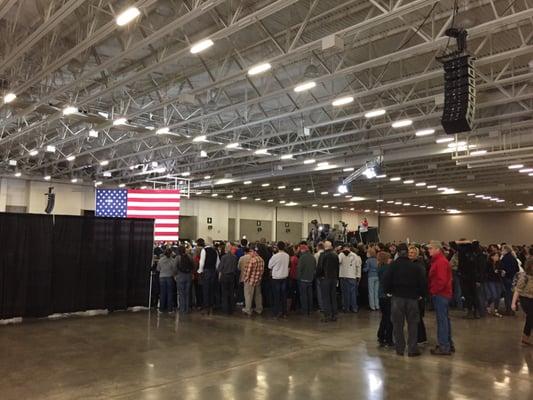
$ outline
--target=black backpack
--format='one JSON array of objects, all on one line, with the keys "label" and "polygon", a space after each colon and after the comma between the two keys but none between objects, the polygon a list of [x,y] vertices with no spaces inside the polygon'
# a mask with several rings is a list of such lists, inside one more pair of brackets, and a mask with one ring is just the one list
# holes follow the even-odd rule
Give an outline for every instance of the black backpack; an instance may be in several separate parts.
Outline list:
[{"label": "black backpack", "polygon": [[182,256],[180,256],[180,259],[178,263],[178,267],[177,268],[179,272],[186,273],[192,273],[194,265],[193,266],[193,261],[190,256],[186,255]]}]

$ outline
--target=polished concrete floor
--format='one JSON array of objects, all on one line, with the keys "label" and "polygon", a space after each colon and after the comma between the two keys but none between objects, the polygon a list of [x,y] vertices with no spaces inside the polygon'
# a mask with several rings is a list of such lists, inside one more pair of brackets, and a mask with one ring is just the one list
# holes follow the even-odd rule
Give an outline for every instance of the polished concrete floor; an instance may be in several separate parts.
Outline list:
[{"label": "polished concrete floor", "polygon": [[[398,357],[393,351],[376,348],[376,331],[380,314],[363,311],[356,315],[342,315],[337,324],[321,324],[317,315],[310,319],[296,316],[282,322],[260,317],[249,320],[239,315],[233,317],[193,315],[181,318],[144,312],[126,312],[103,316],[25,322],[18,325],[0,327],[0,400],[75,399],[183,399],[187,400],[208,399],[329,399],[439,399],[533,399],[533,349],[520,346],[518,340],[523,321],[522,316],[502,319],[466,320],[457,317],[452,320],[457,351],[453,357],[439,358],[429,355],[428,347],[421,358]],[[435,332],[432,312],[426,316],[429,336],[434,338]]]}]

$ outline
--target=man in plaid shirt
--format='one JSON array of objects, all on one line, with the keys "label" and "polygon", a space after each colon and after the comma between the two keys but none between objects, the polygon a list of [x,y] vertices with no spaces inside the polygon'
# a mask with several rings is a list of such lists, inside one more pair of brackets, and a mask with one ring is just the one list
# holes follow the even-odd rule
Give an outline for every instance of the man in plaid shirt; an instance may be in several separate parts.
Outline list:
[{"label": "man in plaid shirt", "polygon": [[263,310],[261,288],[261,281],[264,270],[264,261],[257,253],[255,249],[250,252],[250,259],[245,268],[244,275],[244,286],[245,306],[242,311],[249,316],[252,314],[252,300],[255,300],[255,311],[257,314],[261,314]]}]

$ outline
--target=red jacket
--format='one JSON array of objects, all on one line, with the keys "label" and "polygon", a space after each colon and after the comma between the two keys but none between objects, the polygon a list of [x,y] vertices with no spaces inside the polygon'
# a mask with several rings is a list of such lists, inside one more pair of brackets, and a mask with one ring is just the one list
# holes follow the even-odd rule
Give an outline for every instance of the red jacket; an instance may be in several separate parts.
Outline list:
[{"label": "red jacket", "polygon": [[432,296],[436,295],[452,299],[452,269],[446,257],[441,252],[439,254],[433,257],[431,263],[431,267],[429,273],[429,291]]}]

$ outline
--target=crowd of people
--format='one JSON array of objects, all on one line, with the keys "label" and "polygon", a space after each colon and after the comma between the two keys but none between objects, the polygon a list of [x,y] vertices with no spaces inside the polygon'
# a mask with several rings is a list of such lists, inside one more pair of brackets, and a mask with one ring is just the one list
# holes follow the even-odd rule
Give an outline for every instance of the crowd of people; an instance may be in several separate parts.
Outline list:
[{"label": "crowd of people", "polygon": [[[426,307],[431,307],[435,313],[437,329],[437,346],[430,352],[435,355],[451,355],[455,350],[449,314],[449,306],[464,310],[466,318],[475,318],[513,316],[519,304],[527,317],[521,341],[525,345],[531,345],[531,329],[533,325],[533,247],[490,244],[485,248],[475,241],[462,240],[448,243],[433,241],[425,245],[400,243],[344,245],[326,240],[316,244],[307,242],[291,245],[284,242],[269,244],[264,240],[250,244],[245,238],[239,243],[205,241],[199,238],[194,245],[162,244],[155,247],[153,269],[158,278],[154,280],[152,306],[156,307],[159,301],[159,311],[186,314],[198,309],[205,314],[211,314],[215,308],[231,315],[238,305],[245,316],[262,315],[265,308],[270,308],[273,318],[286,319],[294,311],[310,317],[317,309],[321,314],[323,323],[337,322],[339,305],[342,313],[358,313],[360,305],[368,303],[370,311],[381,311],[381,320],[377,334],[379,346],[394,348],[397,354],[413,357],[420,355],[419,344],[428,342],[424,321]],[[407,323],[407,341],[403,330]],[[503,297],[504,308],[499,307]]]}]

